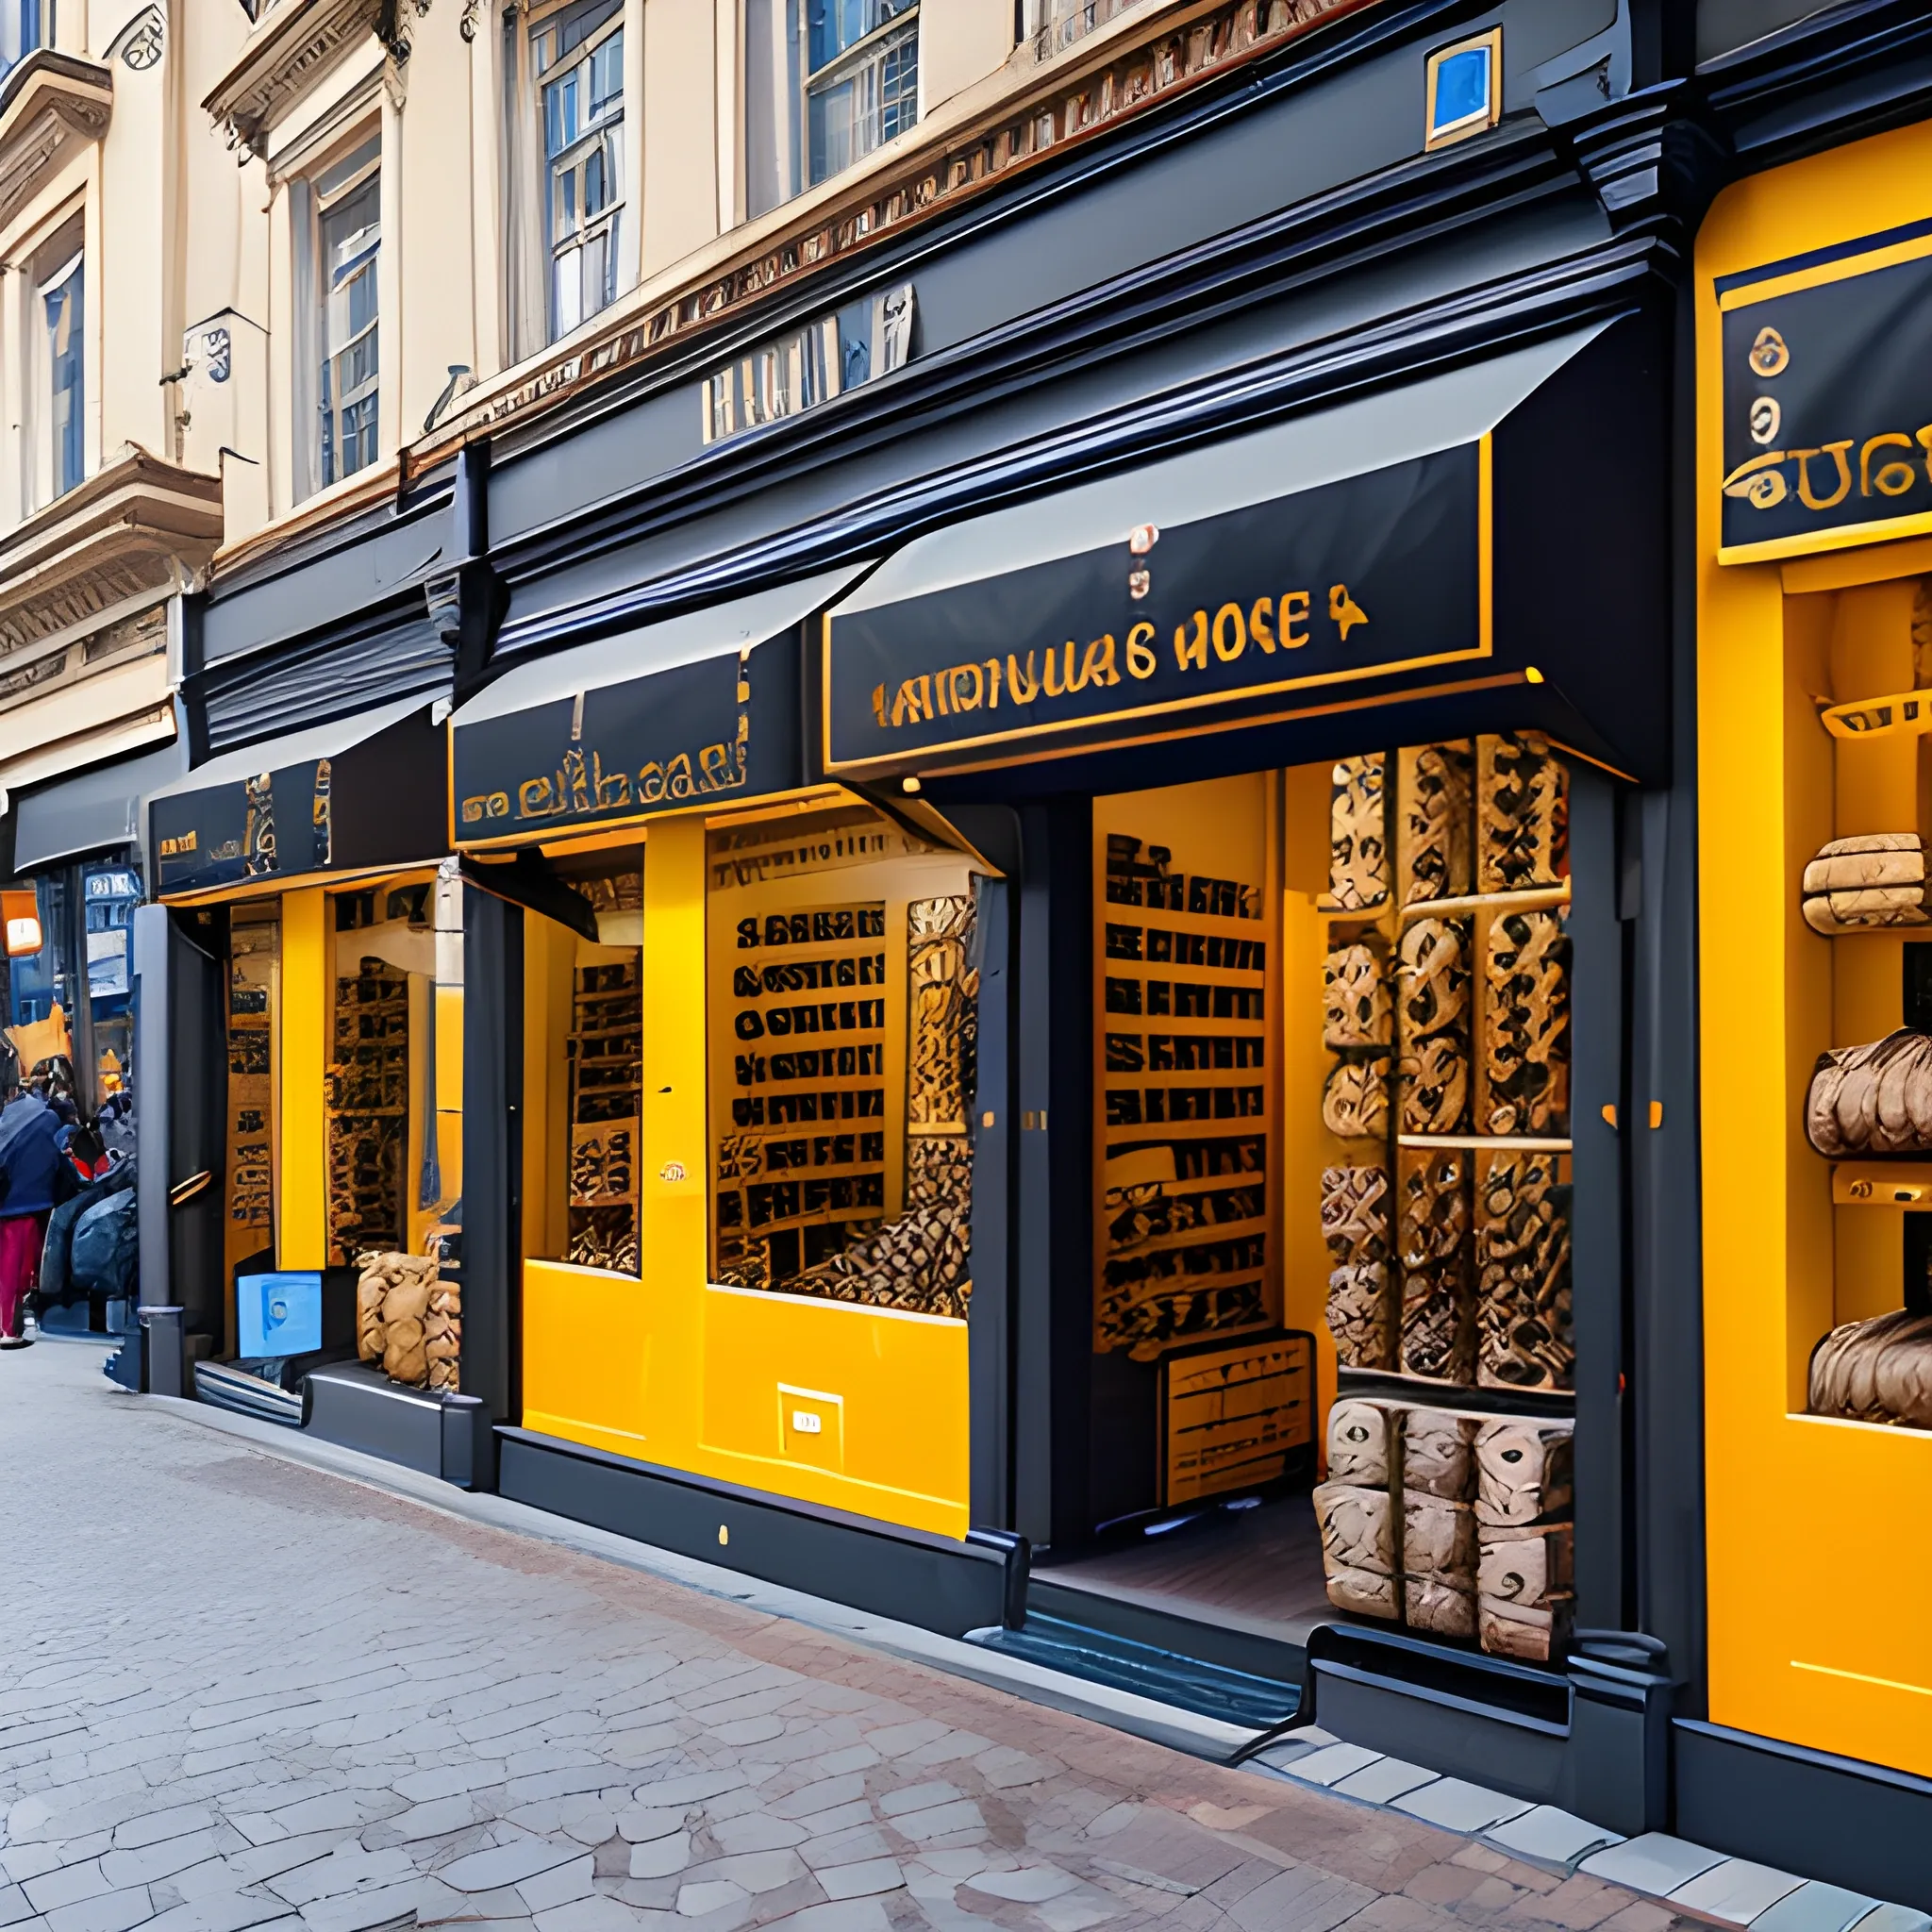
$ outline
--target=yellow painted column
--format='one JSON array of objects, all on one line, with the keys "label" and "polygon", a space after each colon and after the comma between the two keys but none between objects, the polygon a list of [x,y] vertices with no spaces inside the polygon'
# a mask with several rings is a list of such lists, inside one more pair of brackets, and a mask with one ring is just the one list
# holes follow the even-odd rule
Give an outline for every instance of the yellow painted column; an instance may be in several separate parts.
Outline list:
[{"label": "yellow painted column", "polygon": [[316,887],[282,895],[280,997],[278,1013],[280,1159],[275,1180],[276,1250],[278,1265],[285,1269],[319,1269],[327,1264],[327,1124],[325,1106],[330,1008],[325,891]]},{"label": "yellow painted column", "polygon": [[650,829],[643,872],[644,942],[642,958],[643,1079],[641,1176],[641,1288],[653,1313],[645,1378],[652,1440],[691,1445],[700,1438],[701,1305],[708,1270],[708,1215],[705,831],[701,819],[663,821]]}]

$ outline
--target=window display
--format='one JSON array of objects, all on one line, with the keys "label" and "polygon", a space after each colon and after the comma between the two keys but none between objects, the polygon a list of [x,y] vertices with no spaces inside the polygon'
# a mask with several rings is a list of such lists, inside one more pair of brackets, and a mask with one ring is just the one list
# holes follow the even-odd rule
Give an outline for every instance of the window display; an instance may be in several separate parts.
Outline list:
[{"label": "window display", "polygon": [[974,900],[970,871],[960,856],[858,807],[748,822],[709,834],[714,1281],[956,1317],[965,1313],[972,1154],[968,1135],[977,974],[972,959]]},{"label": "window display", "polygon": [[227,1182],[226,1258],[229,1267],[272,1246],[273,1240],[274,1145],[273,1038],[280,927],[275,904],[236,907],[231,917],[228,974],[226,1119]]},{"label": "window display", "polygon": [[[1315,1493],[1330,1599],[1337,1607],[1539,1661],[1561,1649],[1570,1624],[1570,1415],[1502,1416],[1483,1411],[1482,1390],[1509,1390],[1564,1402],[1575,1380],[1571,1312],[1567,798],[1564,765],[1539,738],[1523,733],[1345,759],[1333,771],[1322,1041],[1331,1058],[1319,1110],[1336,1157],[1321,1174],[1320,1224],[1331,1258],[1327,1318],[1338,1354],[1341,1396],[1328,1417],[1329,1480]],[[1443,1391],[1410,1403],[1381,1392],[1391,1376]]]}]

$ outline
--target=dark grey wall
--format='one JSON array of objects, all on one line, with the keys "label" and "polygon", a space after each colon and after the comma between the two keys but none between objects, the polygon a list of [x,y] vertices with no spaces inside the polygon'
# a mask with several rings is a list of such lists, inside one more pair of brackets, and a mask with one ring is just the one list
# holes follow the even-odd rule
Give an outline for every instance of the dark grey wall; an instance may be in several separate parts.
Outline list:
[{"label": "dark grey wall", "polygon": [[1832,0],[1697,0],[1695,58],[1702,62],[1728,53],[1825,8]]}]

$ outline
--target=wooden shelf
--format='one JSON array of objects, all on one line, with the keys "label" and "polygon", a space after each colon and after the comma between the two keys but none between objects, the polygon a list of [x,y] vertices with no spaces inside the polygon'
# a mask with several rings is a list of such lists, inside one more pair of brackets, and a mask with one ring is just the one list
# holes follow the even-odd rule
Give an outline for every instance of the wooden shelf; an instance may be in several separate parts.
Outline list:
[{"label": "wooden shelf", "polygon": [[1404,924],[1427,917],[1452,917],[1485,910],[1524,910],[1550,909],[1570,905],[1573,893],[1569,879],[1557,885],[1512,891],[1479,893],[1441,899],[1411,902],[1401,908],[1400,918]]},{"label": "wooden shelf", "polygon": [[1198,1246],[1216,1241],[1241,1239],[1268,1232],[1269,1217],[1265,1214],[1236,1222],[1205,1223],[1185,1230],[1151,1237],[1123,1246],[1107,1248],[1105,1258],[1110,1261],[1176,1249]]},{"label": "wooden shelf", "polygon": [[1573,1142],[1569,1138],[1488,1137],[1473,1135],[1397,1135],[1397,1144],[1399,1148],[1421,1150],[1442,1148],[1474,1151],[1487,1150],[1568,1154],[1573,1151]]}]

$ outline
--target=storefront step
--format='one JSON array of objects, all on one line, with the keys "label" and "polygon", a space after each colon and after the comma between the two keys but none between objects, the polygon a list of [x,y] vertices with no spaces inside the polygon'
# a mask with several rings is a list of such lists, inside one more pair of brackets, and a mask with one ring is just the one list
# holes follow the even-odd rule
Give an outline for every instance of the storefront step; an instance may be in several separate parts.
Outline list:
[{"label": "storefront step", "polygon": [[1245,1728],[1263,1731],[1292,1715],[1300,1696],[1297,1684],[1244,1673],[1059,1618],[1031,1611],[1021,1629],[994,1627],[968,1632],[968,1640],[987,1649],[1051,1670]]},{"label": "storefront step", "polygon": [[195,1398],[215,1407],[297,1429],[302,1426],[303,1404],[301,1396],[256,1376],[222,1364],[197,1360],[192,1365]]},{"label": "storefront step", "polygon": [[494,1436],[487,1409],[477,1397],[428,1391],[399,1384],[358,1360],[318,1367],[304,1377],[301,1425],[307,1433],[441,1479],[462,1489],[488,1490],[495,1486]]}]

